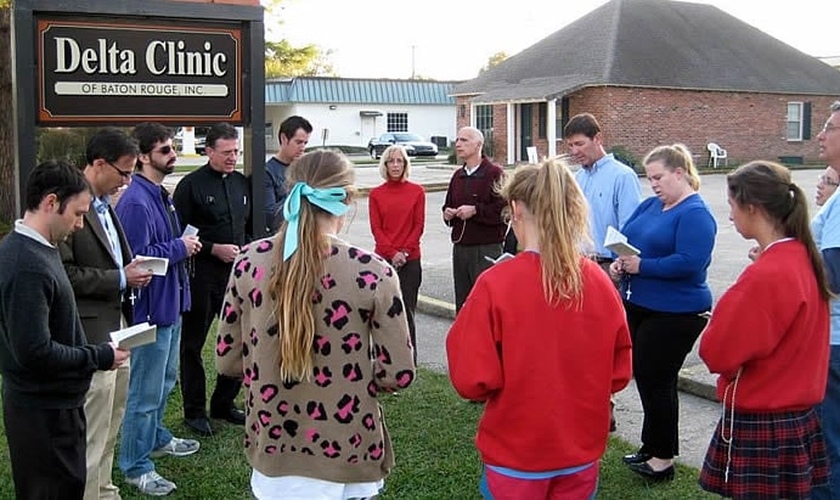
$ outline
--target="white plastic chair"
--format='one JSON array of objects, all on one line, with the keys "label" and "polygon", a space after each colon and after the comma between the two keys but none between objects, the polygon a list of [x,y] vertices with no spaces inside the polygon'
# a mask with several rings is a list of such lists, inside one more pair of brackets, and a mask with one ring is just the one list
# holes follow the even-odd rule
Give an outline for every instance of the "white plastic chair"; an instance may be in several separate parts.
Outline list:
[{"label": "white plastic chair", "polygon": [[528,158],[528,162],[531,164],[536,164],[538,161],[537,147],[534,146],[526,147],[526,149]]},{"label": "white plastic chair", "polygon": [[710,142],[707,146],[710,155],[708,167],[709,166],[716,169],[718,166],[718,160],[724,160],[724,165],[728,167],[728,155],[726,150],[722,148],[716,143]]}]

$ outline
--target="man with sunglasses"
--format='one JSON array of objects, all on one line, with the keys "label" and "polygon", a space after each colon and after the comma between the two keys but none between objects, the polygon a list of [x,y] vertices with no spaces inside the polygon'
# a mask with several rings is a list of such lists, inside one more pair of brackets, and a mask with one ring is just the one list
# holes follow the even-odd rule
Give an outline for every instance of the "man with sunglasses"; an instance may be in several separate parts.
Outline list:
[{"label": "man with sunglasses", "polygon": [[140,148],[136,174],[115,208],[126,230],[126,238],[132,250],[139,255],[166,258],[169,264],[165,275],[156,277],[136,300],[131,324],[148,322],[157,326],[156,342],[133,349],[126,411],[122,430],[119,465],[128,483],[136,486],[144,493],[155,496],[169,494],[177,485],[158,474],[152,459],[167,455],[181,457],[198,452],[199,442],[176,437],[162,424],[167,400],[176,382],[180,346],[182,313],[190,309],[190,291],[185,266],[187,259],[200,251],[201,244],[197,235],[184,234],[170,194],[162,184],[165,177],[174,171],[177,156],[172,146],[173,132],[159,122],[137,124],[132,133]]},{"label": "man with sunglasses", "polygon": [[[174,195],[174,204],[182,224],[197,227],[201,245],[190,269],[191,309],[183,314],[180,366],[185,424],[199,435],[206,436],[213,435],[206,409],[206,380],[201,354],[210,326],[220,311],[233,262],[240,250],[251,238],[251,203],[250,182],[243,174],[235,170],[239,159],[238,134],[235,128],[225,122],[212,125],[206,137],[205,151],[209,162],[187,175],[178,183]],[[210,401],[210,417],[241,425],[245,422],[245,412],[234,407],[234,400],[241,386],[240,380],[218,374],[215,388]]]},{"label": "man with sunglasses", "polygon": [[[120,329],[131,321],[131,302],[126,296],[134,296],[150,282],[152,275],[136,261],[132,261],[132,253],[117,215],[110,205],[110,197],[123,187],[131,182],[133,169],[139,152],[137,143],[117,128],[104,128],[95,133],[86,146],[86,164],[83,174],[91,189],[92,199],[89,210],[84,216],[84,226],[58,245],[64,266],[73,288],[79,313],[88,342],[98,344],[110,341],[110,332]],[[99,371],[94,374],[85,399],[84,410],[87,423],[86,438],[86,454],[87,474],[84,500],[118,497],[118,489],[111,481],[114,447],[125,409],[130,363],[126,362],[115,371]]]}]

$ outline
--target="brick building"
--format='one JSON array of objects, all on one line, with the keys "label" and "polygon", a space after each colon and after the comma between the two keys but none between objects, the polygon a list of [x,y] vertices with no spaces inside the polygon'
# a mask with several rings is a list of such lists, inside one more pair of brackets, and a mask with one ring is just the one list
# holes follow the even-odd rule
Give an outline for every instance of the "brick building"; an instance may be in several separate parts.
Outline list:
[{"label": "brick building", "polygon": [[707,143],[716,142],[728,151],[730,161],[737,163],[759,158],[817,162],[816,136],[828,114],[828,106],[840,96],[840,71],[789,46],[713,6],[664,0],[613,0],[455,89],[457,126],[472,125],[486,132],[487,153],[503,164],[527,159],[526,147],[536,146],[540,157],[563,153],[562,129],[570,117],[581,112],[592,112],[602,124],[607,148],[636,161],[657,145],[683,142],[693,152],[699,167],[708,164]]}]

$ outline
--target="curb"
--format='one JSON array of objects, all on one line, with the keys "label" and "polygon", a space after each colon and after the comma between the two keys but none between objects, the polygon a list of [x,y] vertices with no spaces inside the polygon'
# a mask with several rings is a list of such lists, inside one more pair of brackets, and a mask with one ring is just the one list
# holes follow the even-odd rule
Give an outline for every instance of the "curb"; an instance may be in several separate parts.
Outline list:
[{"label": "curb", "polygon": [[[422,184],[422,186],[426,192],[435,192],[446,191],[448,188],[448,181],[446,182],[432,183]],[[358,196],[368,196],[370,191],[375,187],[361,187],[357,189]]]},{"label": "curb", "polygon": [[[708,372],[707,368],[702,363],[681,369],[678,375],[677,390],[711,401],[717,402],[716,385],[717,376]],[[417,311],[446,319],[455,320],[455,307],[452,303],[423,295],[418,295]]]}]

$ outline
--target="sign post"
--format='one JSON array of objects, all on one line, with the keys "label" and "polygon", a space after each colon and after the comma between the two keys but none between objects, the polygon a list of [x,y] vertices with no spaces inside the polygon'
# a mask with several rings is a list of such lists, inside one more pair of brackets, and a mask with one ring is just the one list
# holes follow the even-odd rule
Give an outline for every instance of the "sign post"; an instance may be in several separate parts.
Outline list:
[{"label": "sign post", "polygon": [[17,141],[16,178],[18,186],[17,206],[22,210],[25,184],[36,158],[35,126],[131,126],[142,121],[157,121],[171,126],[208,124],[222,121],[245,127],[245,174],[251,176],[255,228],[263,227],[264,129],[264,38],[263,9],[258,4],[252,5],[154,0],[127,3],[108,0],[15,0],[13,15],[13,91],[15,98],[15,134]]}]

